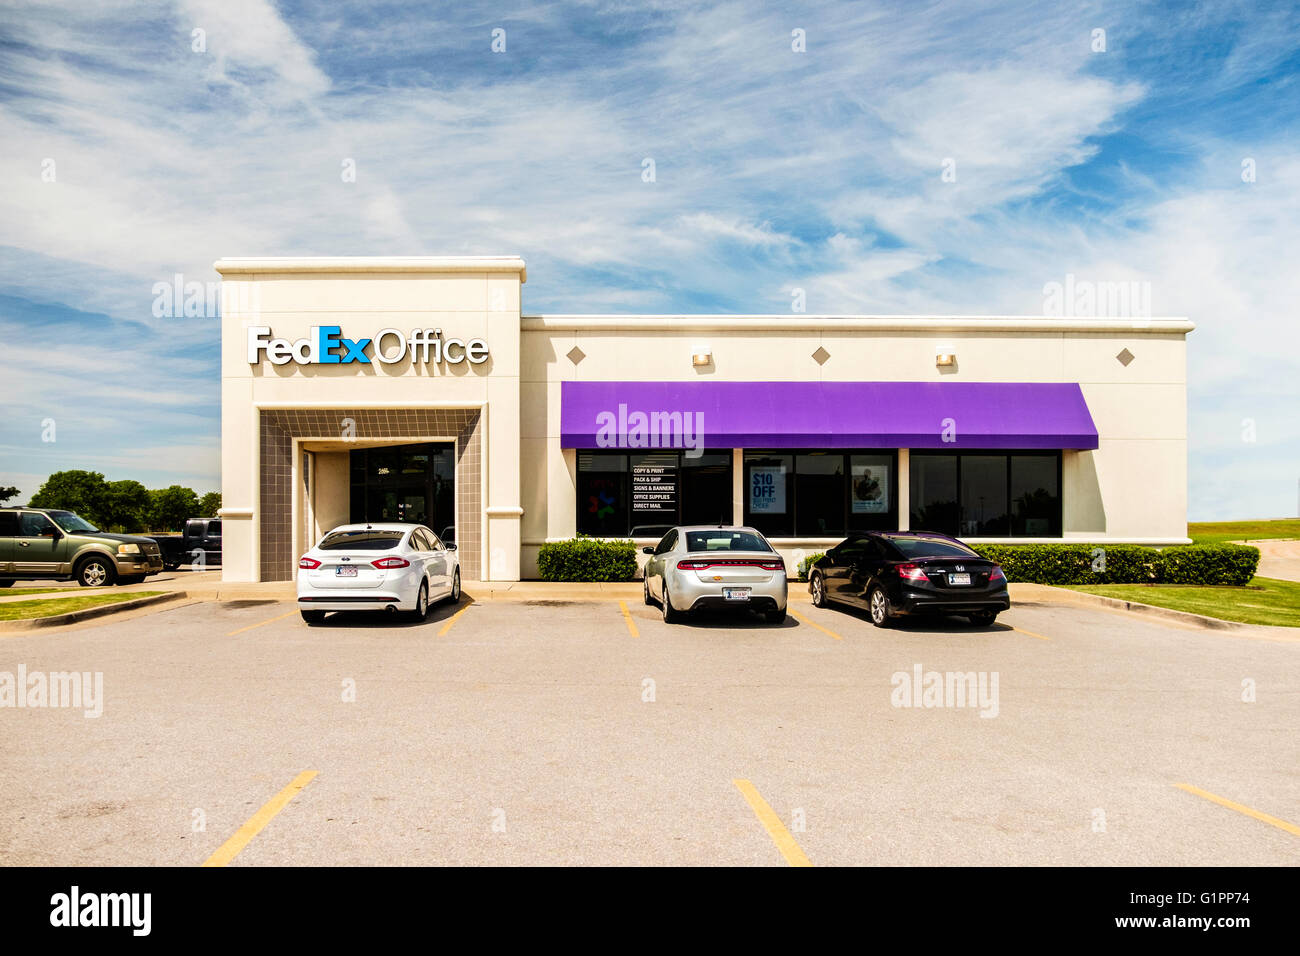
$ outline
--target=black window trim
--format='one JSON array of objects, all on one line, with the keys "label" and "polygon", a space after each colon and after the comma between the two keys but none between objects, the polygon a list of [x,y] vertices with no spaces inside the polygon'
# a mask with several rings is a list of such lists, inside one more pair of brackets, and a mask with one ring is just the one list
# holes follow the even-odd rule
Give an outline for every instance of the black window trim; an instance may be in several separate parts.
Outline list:
[{"label": "black window trim", "polygon": [[[978,538],[1040,538],[1049,540],[1063,536],[1064,532],[1063,464],[1064,456],[1061,449],[964,449],[951,451],[940,449],[911,449],[909,456],[909,507],[908,522],[910,527],[912,510],[915,504],[911,499],[911,459],[916,456],[949,457],[955,459],[956,468],[955,481],[958,515],[958,525],[953,536],[960,538],[962,514],[961,498],[962,488],[962,458],[966,456],[1003,457],[1006,461],[1006,496],[1008,522],[1014,521],[1011,494],[1012,474],[1011,459],[1017,457],[1055,457],[1057,513],[1055,517],[1056,533],[1044,535],[1012,534],[1009,524],[1007,535],[971,535]],[[942,534],[946,533],[935,529],[922,528],[915,530]]]},{"label": "black window trim", "polygon": [[[784,540],[799,540],[811,538],[837,538],[846,539],[875,532],[882,529],[851,529],[849,525],[851,518],[852,489],[851,458],[855,456],[876,456],[889,458],[891,483],[889,506],[883,514],[887,523],[897,526],[900,519],[898,490],[899,448],[795,448],[783,449],[761,448],[743,448],[741,457],[743,494],[742,519],[746,526],[755,527],[753,516],[749,510],[748,477],[747,469],[749,456],[791,456],[793,466],[789,476],[795,479],[790,496],[790,534],[769,535],[763,530],[764,536]],[[840,455],[843,462],[843,534],[820,535],[798,533],[799,521],[797,498],[798,456],[813,454],[829,456]]]},{"label": "black window trim", "polygon": [[[683,512],[684,505],[683,480],[688,467],[683,464],[687,450],[670,448],[619,448],[599,449],[577,449],[575,461],[575,494],[578,498],[575,519],[575,531],[580,534],[590,534],[597,537],[611,537],[583,531],[579,527],[582,515],[579,482],[582,472],[580,464],[582,455],[605,456],[621,456],[626,459],[626,469],[607,474],[618,474],[620,490],[628,502],[628,521],[626,531],[613,537],[627,538],[631,536],[632,528],[637,527],[631,507],[632,456],[643,454],[677,454],[677,498],[675,514],[669,522],[655,522],[679,528],[685,524]],[[735,466],[733,449],[707,447],[701,450],[701,455],[726,456],[730,479],[729,488],[730,506],[723,524],[730,524],[734,513],[734,482]]]}]

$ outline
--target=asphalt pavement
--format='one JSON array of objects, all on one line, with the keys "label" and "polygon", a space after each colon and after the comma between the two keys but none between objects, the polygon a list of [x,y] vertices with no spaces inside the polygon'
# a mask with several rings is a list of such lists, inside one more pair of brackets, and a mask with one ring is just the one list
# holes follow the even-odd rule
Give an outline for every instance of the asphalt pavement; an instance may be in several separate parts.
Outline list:
[{"label": "asphalt pavement", "polygon": [[0,637],[0,674],[74,672],[102,675],[102,709],[0,706],[0,864],[691,864],[1288,865],[1300,857],[1300,640],[1213,631],[1096,608],[1033,602],[1015,606],[990,628],[971,628],[963,620],[878,629],[859,613],[799,605],[783,627],[724,615],[669,626],[639,601],[493,601],[438,608],[419,625],[380,615],[331,616],[323,626],[306,627],[290,601],[200,602],[61,630]]}]

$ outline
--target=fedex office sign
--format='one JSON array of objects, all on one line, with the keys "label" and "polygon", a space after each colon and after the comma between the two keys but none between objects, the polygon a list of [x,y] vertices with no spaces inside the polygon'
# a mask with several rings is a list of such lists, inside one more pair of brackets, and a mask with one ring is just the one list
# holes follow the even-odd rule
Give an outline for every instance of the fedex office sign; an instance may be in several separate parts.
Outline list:
[{"label": "fedex office sign", "polygon": [[455,365],[467,361],[471,364],[482,364],[489,356],[489,348],[484,339],[444,338],[440,328],[413,329],[408,335],[394,328],[383,329],[372,338],[351,339],[344,337],[340,326],[312,326],[307,337],[293,341],[273,337],[270,327],[253,326],[247,329],[247,359],[249,364],[257,364],[264,358],[277,367],[292,362],[300,365],[323,364],[394,364],[409,358],[413,362]]}]

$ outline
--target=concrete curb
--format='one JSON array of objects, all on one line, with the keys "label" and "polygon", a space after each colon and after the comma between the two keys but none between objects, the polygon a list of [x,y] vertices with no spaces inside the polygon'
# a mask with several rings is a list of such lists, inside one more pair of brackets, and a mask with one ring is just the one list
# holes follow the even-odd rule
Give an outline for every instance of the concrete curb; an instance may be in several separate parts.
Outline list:
[{"label": "concrete curb", "polygon": [[0,622],[0,633],[11,631],[23,631],[76,623],[121,612],[183,599],[189,595],[183,591],[169,593],[88,608],[63,614],[31,619]]},{"label": "concrete curb", "polygon": [[[1070,594],[1069,601],[1107,607],[1147,616],[1164,618],[1215,630],[1258,629],[1273,632],[1278,626],[1253,624],[1232,621],[1136,602],[1076,591],[1062,587],[1053,589]],[[1300,634],[1300,629],[1286,628],[1284,630],[1295,630]]]}]

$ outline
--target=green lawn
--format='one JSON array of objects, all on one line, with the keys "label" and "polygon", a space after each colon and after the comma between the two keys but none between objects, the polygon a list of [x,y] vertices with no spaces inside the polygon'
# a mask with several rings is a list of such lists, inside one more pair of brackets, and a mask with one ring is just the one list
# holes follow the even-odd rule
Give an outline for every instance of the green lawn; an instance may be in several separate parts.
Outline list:
[{"label": "green lawn", "polygon": [[0,603],[0,620],[24,620],[51,616],[102,605],[111,604],[167,593],[159,591],[127,592],[119,592],[109,593],[102,592],[80,595],[74,597]]},{"label": "green lawn", "polygon": [[0,597],[6,597],[24,595],[31,595],[67,591],[76,593],[78,589],[74,588],[43,587],[41,588],[8,588],[0,589]]},{"label": "green lawn", "polygon": [[1300,627],[1300,583],[1256,577],[1245,587],[1184,585],[1109,585],[1073,586],[1073,590],[1209,616],[1243,623]]},{"label": "green lawn", "polygon": [[1196,544],[1211,544],[1240,541],[1275,539],[1300,539],[1300,519],[1188,523],[1188,534]]}]

